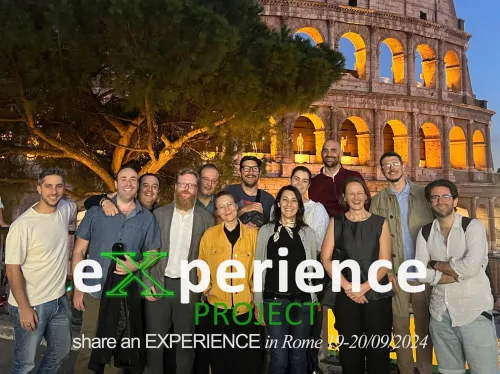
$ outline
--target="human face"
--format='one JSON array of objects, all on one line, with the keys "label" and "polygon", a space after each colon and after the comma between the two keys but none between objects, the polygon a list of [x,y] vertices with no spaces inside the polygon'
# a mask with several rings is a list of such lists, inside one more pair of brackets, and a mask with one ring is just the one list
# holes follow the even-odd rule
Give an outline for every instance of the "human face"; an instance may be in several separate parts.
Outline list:
[{"label": "human face", "polygon": [[176,207],[181,210],[189,210],[193,208],[196,201],[198,188],[198,184],[197,179],[194,175],[190,174],[186,174],[178,177],[175,187],[175,193],[174,198]]},{"label": "human face", "polygon": [[297,188],[303,197],[307,192],[310,184],[309,174],[307,172],[299,170],[294,173],[294,174],[291,178],[291,185]]},{"label": "human face", "polygon": [[115,186],[117,189],[117,194],[119,199],[126,201],[131,201],[136,195],[138,188],[138,175],[136,171],[130,168],[125,168],[118,173],[117,178],[115,182]]},{"label": "human face", "polygon": [[260,174],[260,169],[258,166],[256,161],[252,160],[248,160],[243,163],[243,164],[241,168],[241,178],[246,187],[254,187],[258,182]]},{"label": "human face", "polygon": [[149,175],[141,178],[141,183],[139,187],[139,199],[141,203],[145,206],[151,206],[157,201],[159,192],[159,180],[155,176]]},{"label": "human face", "polygon": [[224,222],[232,222],[237,219],[237,205],[234,200],[231,196],[222,196],[217,198],[215,203],[217,211],[219,215]]},{"label": "human face", "polygon": [[431,206],[433,211],[437,216],[441,218],[445,218],[451,215],[454,211],[458,203],[458,198],[454,199],[451,195],[449,188],[440,186],[432,188],[431,193]]},{"label": "human face", "polygon": [[296,196],[294,192],[289,190],[284,190],[281,196],[279,204],[281,212],[281,215],[289,220],[294,220],[297,214],[299,207],[299,203]]},{"label": "human face", "polygon": [[199,191],[199,194],[204,197],[208,197],[214,194],[216,189],[219,182],[219,174],[217,170],[213,168],[207,168],[202,171],[201,176],[201,183]]},{"label": "human face", "polygon": [[329,140],[324,143],[322,150],[322,157],[324,165],[329,168],[335,168],[339,163],[340,158],[342,154],[338,142],[333,140]]},{"label": "human face", "polygon": [[64,181],[62,177],[57,175],[48,175],[43,179],[42,183],[37,186],[37,190],[40,195],[42,201],[48,206],[53,208],[56,207],[65,192],[65,186]]},{"label": "human face", "polygon": [[367,197],[363,187],[360,183],[356,182],[352,182],[347,185],[345,194],[345,198],[351,210],[363,210]]},{"label": "human face", "polygon": [[382,159],[381,165],[382,163],[382,172],[388,181],[394,183],[399,181],[403,176],[404,172],[404,168],[401,162],[398,157],[394,156],[389,156]]}]

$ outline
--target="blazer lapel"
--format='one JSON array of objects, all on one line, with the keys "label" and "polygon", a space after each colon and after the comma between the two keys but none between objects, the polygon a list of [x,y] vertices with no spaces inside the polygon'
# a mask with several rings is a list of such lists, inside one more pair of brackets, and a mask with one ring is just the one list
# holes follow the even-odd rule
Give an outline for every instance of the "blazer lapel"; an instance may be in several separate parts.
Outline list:
[{"label": "blazer lapel", "polygon": [[[160,223],[160,228],[162,235],[162,251],[169,252],[170,244],[170,233],[173,215],[174,209],[174,204],[172,203],[168,205],[164,215]],[[161,259],[160,262],[162,271],[164,271],[168,264],[169,255]]]}]

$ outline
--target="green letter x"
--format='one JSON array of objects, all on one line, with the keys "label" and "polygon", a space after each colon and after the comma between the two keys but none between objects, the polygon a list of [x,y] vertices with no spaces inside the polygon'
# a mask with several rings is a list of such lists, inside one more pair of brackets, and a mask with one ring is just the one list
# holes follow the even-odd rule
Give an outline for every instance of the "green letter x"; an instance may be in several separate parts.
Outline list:
[{"label": "green letter x", "polygon": [[146,290],[141,292],[141,296],[154,296],[152,297],[161,296],[174,296],[174,292],[166,289],[148,274],[145,270],[152,266],[162,258],[167,256],[167,252],[145,252],[144,255],[145,260],[139,265],[131,258],[130,259],[134,265],[142,274],[146,278],[153,284],[157,292],[153,294],[149,288],[139,276],[126,267],[122,261],[118,256],[128,255],[130,257],[135,257],[136,253],[132,252],[103,252],[101,255],[112,259],[124,267],[129,273],[118,285],[111,290],[106,292],[106,296],[114,297],[115,296],[119,297],[128,296],[124,289],[130,285],[135,280]]}]

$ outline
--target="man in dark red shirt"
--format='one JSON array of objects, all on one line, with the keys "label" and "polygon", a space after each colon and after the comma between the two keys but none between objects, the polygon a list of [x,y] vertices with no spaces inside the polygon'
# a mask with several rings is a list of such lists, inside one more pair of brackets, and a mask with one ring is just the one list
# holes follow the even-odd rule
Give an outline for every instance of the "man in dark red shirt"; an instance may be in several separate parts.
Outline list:
[{"label": "man in dark red shirt", "polygon": [[341,207],[340,203],[344,181],[349,177],[358,177],[365,181],[359,172],[354,171],[343,168],[340,163],[342,152],[339,143],[335,140],[330,139],[325,142],[322,149],[322,157],[324,165],[319,174],[313,177],[308,191],[310,199],[316,202],[319,202],[324,205],[330,217],[344,213],[348,210]]}]

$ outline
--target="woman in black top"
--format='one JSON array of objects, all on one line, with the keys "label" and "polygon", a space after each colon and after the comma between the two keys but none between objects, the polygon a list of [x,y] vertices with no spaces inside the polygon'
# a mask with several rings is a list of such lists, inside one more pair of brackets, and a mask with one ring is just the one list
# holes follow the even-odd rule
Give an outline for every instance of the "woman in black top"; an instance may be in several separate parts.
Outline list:
[{"label": "woman in black top", "polygon": [[[344,203],[348,205],[349,211],[343,215],[331,219],[322,248],[321,260],[328,274],[332,277],[332,257],[334,248],[341,251],[346,259],[357,261],[360,269],[360,290],[356,293],[352,288],[352,275],[349,268],[342,270],[341,281],[341,291],[337,296],[334,312],[336,321],[335,326],[339,334],[339,347],[340,359],[343,374],[365,374],[365,357],[369,374],[390,374],[390,347],[392,326],[392,290],[381,293],[371,289],[368,279],[369,268],[377,260],[391,260],[391,244],[389,227],[384,217],[372,214],[367,209],[370,202],[370,193],[361,179],[354,177],[346,180],[343,192]],[[387,267],[379,267],[376,277],[380,285],[388,285]],[[334,233],[335,227],[341,227],[341,232]],[[335,243],[336,237],[339,242]]]},{"label": "woman in black top", "polygon": [[[258,320],[262,320],[267,327],[270,345],[270,361],[267,373],[278,374],[303,374],[307,372],[306,339],[310,337],[311,323],[311,312],[315,313],[311,303],[317,301],[316,294],[302,291],[297,285],[295,275],[299,264],[306,260],[316,259],[318,251],[315,233],[303,220],[304,206],[300,192],[294,186],[285,186],[278,193],[275,204],[273,221],[260,228],[257,240],[256,259],[261,261],[272,260],[273,267],[262,272],[262,278],[263,292],[255,292],[254,299],[256,306],[255,310]],[[281,271],[279,263],[286,263],[287,269],[287,274]],[[285,282],[288,289],[282,288]],[[313,270],[308,267],[308,272]]]}]

